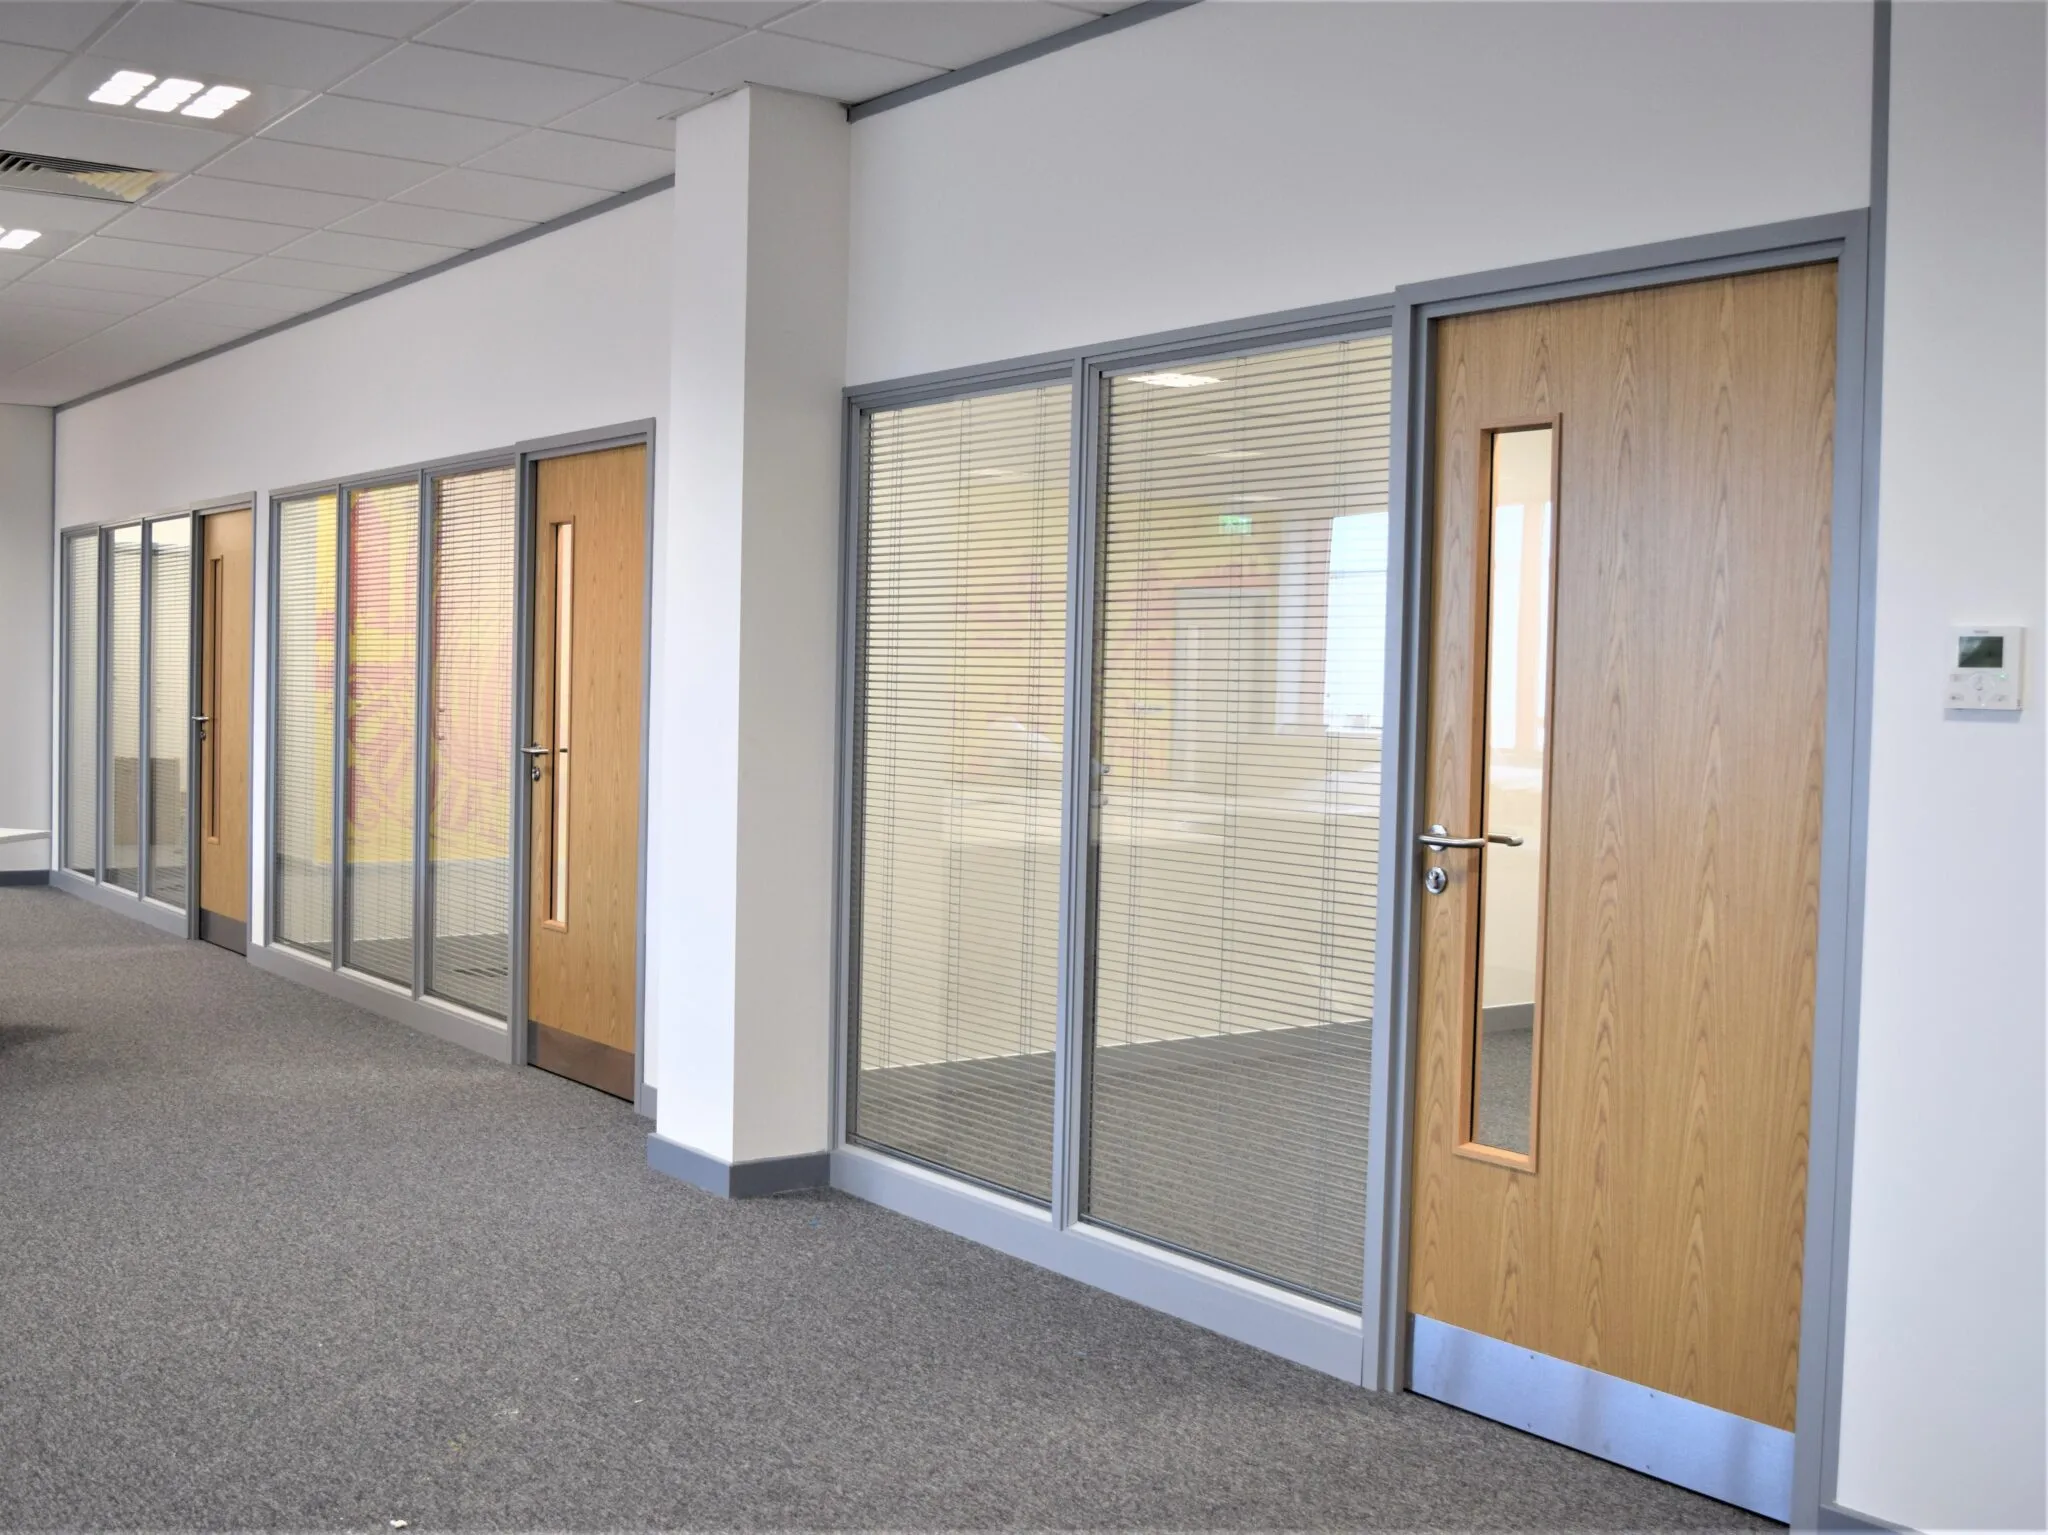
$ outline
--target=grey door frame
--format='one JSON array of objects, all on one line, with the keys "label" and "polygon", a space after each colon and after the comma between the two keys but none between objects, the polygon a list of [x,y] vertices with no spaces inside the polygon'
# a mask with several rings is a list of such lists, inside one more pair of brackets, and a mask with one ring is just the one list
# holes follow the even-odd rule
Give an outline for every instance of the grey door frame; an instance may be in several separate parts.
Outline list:
[{"label": "grey door frame", "polygon": [[1876,356],[1881,337],[1867,210],[1854,211],[1397,288],[1391,504],[1399,506],[1388,563],[1401,576],[1390,597],[1388,718],[1399,741],[1383,802],[1381,970],[1394,989],[1376,1027],[1367,1244],[1367,1314],[1378,1316],[1378,1338],[1368,1341],[1368,1383],[1399,1390],[1408,1383],[1407,1223],[1412,1154],[1417,955],[1415,836],[1422,783],[1431,535],[1431,326],[1450,316],[1820,262],[1838,264],[1837,358],[1819,911],[1801,1328],[1792,1510],[1794,1528],[1812,1528],[1832,1509],[1840,1402],[1866,832],[1876,535]]}]

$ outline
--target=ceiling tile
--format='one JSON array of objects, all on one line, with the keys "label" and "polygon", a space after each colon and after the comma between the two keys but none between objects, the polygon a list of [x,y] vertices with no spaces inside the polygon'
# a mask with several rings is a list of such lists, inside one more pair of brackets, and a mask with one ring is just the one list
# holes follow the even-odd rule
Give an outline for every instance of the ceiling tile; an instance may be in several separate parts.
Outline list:
[{"label": "ceiling tile", "polygon": [[394,197],[393,202],[537,222],[557,217],[596,200],[600,194],[591,189],[471,169],[458,169],[442,173]]},{"label": "ceiling tile", "polygon": [[0,287],[35,269],[41,263],[39,257],[13,252],[0,252]]},{"label": "ceiling tile", "polygon": [[210,176],[379,199],[420,183],[437,168],[428,163],[287,143],[269,138],[245,141],[207,167]]},{"label": "ceiling tile", "polygon": [[871,0],[824,0],[773,23],[771,31],[950,69],[977,62],[1086,22],[1087,17],[1038,0]]},{"label": "ceiling tile", "polygon": [[123,320],[22,371],[24,381],[34,381],[38,375],[52,375],[70,386],[71,396],[116,383],[236,338],[245,331],[184,320],[160,318],[157,311]]},{"label": "ceiling tile", "polygon": [[529,221],[382,201],[333,225],[336,231],[470,249],[487,244],[531,226]]},{"label": "ceiling tile", "polygon": [[147,200],[147,210],[171,210],[311,228],[320,227],[371,205],[366,199],[289,187],[230,180],[202,174],[183,177]]},{"label": "ceiling tile", "polygon": [[709,100],[708,93],[637,83],[547,125],[556,130],[674,150],[675,130],[672,116]]},{"label": "ceiling tile", "polygon": [[42,343],[38,356],[68,345],[117,321],[119,316],[19,303],[0,303],[0,345],[11,345],[18,339]]},{"label": "ceiling tile", "polygon": [[[0,42],[0,96],[18,100],[25,99],[54,71],[65,62],[66,55],[62,52]],[[0,13],[8,8],[0,5]]]},{"label": "ceiling tile", "polygon": [[44,262],[38,270],[21,279],[21,286],[48,284],[71,288],[159,298],[184,291],[202,280],[198,275],[92,264],[66,259]]},{"label": "ceiling tile", "polygon": [[109,234],[118,239],[154,242],[243,254],[262,254],[296,238],[300,231],[290,226],[175,211],[153,204],[131,210],[107,230]]},{"label": "ceiling tile", "polygon": [[125,118],[109,114],[32,104],[23,106],[8,120],[4,132],[7,148],[80,159],[109,161],[140,168],[181,171],[191,169],[236,142],[236,135],[206,129],[175,126],[141,117]]},{"label": "ceiling tile", "polygon": [[452,0],[207,0],[211,4],[228,9],[372,34],[394,39],[408,37],[456,8]]},{"label": "ceiling tile", "polygon": [[461,253],[460,248],[331,231],[319,231],[304,237],[278,254],[294,260],[373,269],[386,275],[410,272]]},{"label": "ceiling tile", "polygon": [[44,229],[32,224],[22,223],[12,225],[0,224],[0,228],[39,228],[39,238],[24,251],[4,253],[36,261],[44,261],[73,249],[90,237],[87,232]]},{"label": "ceiling tile", "polygon": [[217,276],[249,260],[247,253],[115,238],[101,234],[83,241],[69,253],[69,259],[88,263],[202,277]]},{"label": "ceiling tile", "polygon": [[623,5],[593,5],[584,0],[525,0],[518,4],[471,4],[421,34],[420,42],[542,64],[551,64],[636,80],[737,36],[742,28],[706,18]]},{"label": "ceiling tile", "polygon": [[541,124],[616,91],[619,81],[609,77],[409,43],[348,79],[339,93],[349,96],[527,124]]},{"label": "ceiling tile", "polygon": [[121,57],[135,66],[161,74],[176,71],[210,82],[263,83],[317,90],[326,89],[388,48],[390,43],[382,38],[263,15],[222,10],[175,0],[150,0],[127,13],[93,48],[96,55]]},{"label": "ceiling tile", "polygon": [[45,281],[43,272],[39,271],[6,288],[2,296],[23,302],[32,296],[39,300],[46,299],[51,305],[84,312],[95,312],[118,316],[136,313],[160,301],[165,295],[145,294],[94,287],[75,286],[66,281]]},{"label": "ceiling tile", "polygon": [[12,0],[0,6],[0,40],[69,52],[81,46],[108,19],[121,9],[121,3],[90,3],[86,0]]},{"label": "ceiling tile", "polygon": [[60,230],[81,235],[102,227],[130,210],[126,204],[85,198],[0,189],[0,228],[32,227],[49,234]]},{"label": "ceiling tile", "polygon": [[1127,9],[1140,0],[1055,0],[1056,3],[1097,16],[1111,14]]},{"label": "ceiling tile", "polygon": [[545,130],[534,130],[471,161],[473,168],[620,191],[637,186],[673,172],[673,151]]},{"label": "ceiling tile", "polygon": [[631,0],[632,3],[675,13],[726,21],[744,27],[754,27],[801,8],[811,0]]},{"label": "ceiling tile", "polygon": [[271,256],[258,258],[235,274],[247,280],[322,291],[332,294],[356,292],[389,280],[394,274],[388,271]]},{"label": "ceiling tile", "polygon": [[321,95],[263,135],[269,139],[455,164],[509,139],[520,130],[513,124],[333,95]]},{"label": "ceiling tile", "polygon": [[865,100],[940,74],[938,69],[857,52],[778,33],[753,32],[654,76],[654,83],[718,93],[752,82],[850,102]]},{"label": "ceiling tile", "polygon": [[180,303],[205,302],[267,315],[274,319],[304,313],[333,301],[336,295],[329,291],[250,281],[238,276],[218,279],[201,285],[178,297]]}]

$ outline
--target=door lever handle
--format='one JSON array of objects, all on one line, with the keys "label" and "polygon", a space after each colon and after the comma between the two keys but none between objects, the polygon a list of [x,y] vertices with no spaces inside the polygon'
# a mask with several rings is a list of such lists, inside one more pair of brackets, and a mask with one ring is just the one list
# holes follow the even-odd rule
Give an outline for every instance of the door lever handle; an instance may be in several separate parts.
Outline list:
[{"label": "door lever handle", "polygon": [[1512,834],[1496,833],[1472,837],[1451,837],[1441,824],[1432,824],[1425,832],[1418,834],[1417,841],[1423,846],[1437,850],[1482,848],[1490,844],[1512,847],[1523,846],[1523,838]]},{"label": "door lever handle", "polygon": [[530,781],[538,784],[542,777],[542,759],[552,756],[552,749],[538,744],[530,744],[519,749],[528,758]]},{"label": "door lever handle", "polygon": [[529,757],[543,757],[551,754],[552,748],[536,744],[529,744],[520,749],[523,754]]}]

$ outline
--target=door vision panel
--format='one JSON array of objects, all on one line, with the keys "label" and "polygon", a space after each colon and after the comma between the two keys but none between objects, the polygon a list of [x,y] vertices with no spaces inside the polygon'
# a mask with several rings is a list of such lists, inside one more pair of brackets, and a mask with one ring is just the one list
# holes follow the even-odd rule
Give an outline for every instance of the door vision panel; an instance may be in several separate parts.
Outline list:
[{"label": "door vision panel", "polygon": [[1833,451],[1836,268],[1824,264],[1446,319],[1434,323],[1435,584],[1422,820],[1436,844],[1417,849],[1423,876],[1410,1281],[1416,1389],[1509,1417],[1537,1410],[1526,1401],[1474,1402],[1452,1367],[1516,1370],[1486,1339],[1578,1369],[1574,1392],[1612,1378],[1716,1411],[1679,1431],[1698,1443],[1703,1421],[1760,1451],[1752,1486],[1701,1488],[1783,1517],[1797,1382],[1817,926]]},{"label": "door vision panel", "polygon": [[542,460],[535,469],[533,676],[528,772],[530,796],[529,1014],[532,1064],[630,1100],[635,1092],[637,941],[647,449],[636,445]]}]

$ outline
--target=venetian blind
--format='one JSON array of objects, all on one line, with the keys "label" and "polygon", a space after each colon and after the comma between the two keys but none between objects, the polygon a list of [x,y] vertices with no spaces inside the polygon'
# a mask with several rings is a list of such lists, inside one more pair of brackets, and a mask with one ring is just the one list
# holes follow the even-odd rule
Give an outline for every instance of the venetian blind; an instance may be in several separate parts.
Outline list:
[{"label": "venetian blind", "polygon": [[499,1018],[507,1016],[511,909],[512,716],[514,665],[516,474],[509,466],[437,478],[434,484],[428,878],[428,938],[427,991]]},{"label": "venetian blind", "polygon": [[855,1138],[1041,1201],[1050,1199],[1070,457],[1071,388],[1064,383],[873,413],[868,422],[861,703],[858,992],[852,1132]]},{"label": "venetian blind", "polygon": [[66,539],[65,720],[64,867],[90,877],[97,873],[99,698],[99,535],[95,533]]},{"label": "venetian blind", "polygon": [[279,504],[277,526],[277,639],[275,692],[274,921],[278,940],[324,958],[332,953],[336,520],[336,497],[329,493],[288,499]]},{"label": "venetian blind", "polygon": [[416,479],[348,493],[347,794],[345,820],[345,965],[410,988],[414,970],[414,832],[418,621],[419,487]]},{"label": "venetian blind", "polygon": [[141,797],[142,527],[132,525],[114,529],[111,535],[111,572],[107,634],[108,678],[105,881],[139,894]]},{"label": "venetian blind", "polygon": [[192,519],[178,516],[149,523],[150,646],[149,651],[149,762],[146,784],[149,806],[148,893],[152,898],[183,908],[187,893],[187,819],[191,704],[190,661]]},{"label": "venetian blind", "polygon": [[1097,667],[1099,772],[1085,1211],[1089,1218],[1354,1307],[1361,1299],[1383,698],[1390,342],[1379,335],[1107,379]]}]

